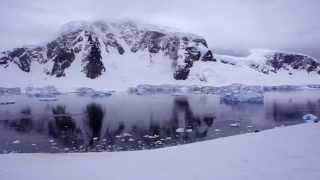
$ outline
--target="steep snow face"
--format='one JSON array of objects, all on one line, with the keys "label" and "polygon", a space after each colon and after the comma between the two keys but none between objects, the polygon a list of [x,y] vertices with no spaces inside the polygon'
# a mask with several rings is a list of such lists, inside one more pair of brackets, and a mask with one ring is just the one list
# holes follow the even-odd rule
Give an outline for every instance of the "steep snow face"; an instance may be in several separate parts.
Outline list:
[{"label": "steep snow face", "polygon": [[[28,73],[37,71],[47,75],[59,78],[71,76],[69,69],[73,69],[74,71],[81,72],[89,79],[96,79],[106,74],[113,67],[109,65],[116,59],[121,62],[122,55],[133,59],[128,63],[133,64],[140,60],[148,60],[152,63],[154,56],[163,57],[164,61],[169,60],[171,65],[166,68],[171,70],[171,76],[177,80],[186,80],[194,61],[215,61],[212,53],[207,47],[207,42],[201,37],[190,34],[172,31],[171,29],[148,25],[130,21],[104,22],[106,21],[88,22],[83,22],[79,21],[66,24],[60,31],[55,39],[42,46],[16,48],[10,51],[2,52],[0,58],[0,65],[3,69],[0,71],[4,71],[12,66],[16,66],[24,72]],[[144,57],[139,56],[143,53]],[[139,69],[131,69],[136,71]],[[72,68],[77,67],[78,69]]]}]

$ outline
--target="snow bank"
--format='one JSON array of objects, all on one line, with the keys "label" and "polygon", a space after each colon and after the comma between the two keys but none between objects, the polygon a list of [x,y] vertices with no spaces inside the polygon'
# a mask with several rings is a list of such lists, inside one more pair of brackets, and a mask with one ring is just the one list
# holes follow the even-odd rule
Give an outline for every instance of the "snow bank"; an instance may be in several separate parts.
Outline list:
[{"label": "snow bank", "polygon": [[214,179],[225,180],[235,179],[240,180],[281,180],[285,179],[296,180],[306,179],[311,180],[316,180],[320,179],[320,142],[317,140],[320,135],[320,124],[316,124],[312,123],[289,127],[276,129],[254,134],[247,134],[187,145],[156,150],[132,152],[106,153],[64,154],[18,154],[0,155],[0,179],[9,180],[23,180],[27,179],[38,180],[74,179],[79,180],[86,179],[103,180],[107,179],[120,180],[146,179],[159,180],[167,179],[186,180],[193,179],[210,180]]}]

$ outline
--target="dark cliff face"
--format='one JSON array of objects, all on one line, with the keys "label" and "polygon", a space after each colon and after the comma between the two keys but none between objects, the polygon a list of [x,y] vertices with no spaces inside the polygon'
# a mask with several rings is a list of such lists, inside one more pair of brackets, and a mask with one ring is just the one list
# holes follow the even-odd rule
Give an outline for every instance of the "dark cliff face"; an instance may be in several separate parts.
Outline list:
[{"label": "dark cliff face", "polygon": [[320,63],[315,59],[308,56],[297,54],[291,54],[285,53],[278,52],[266,55],[265,56],[266,60],[264,64],[250,64],[250,67],[259,71],[265,74],[276,73],[280,71],[286,71],[290,74],[292,74],[294,70],[303,71],[308,73],[315,72],[319,74],[320,74]]},{"label": "dark cliff face", "polygon": [[301,55],[288,54],[280,53],[275,53],[274,55],[267,59],[267,65],[271,65],[269,66],[273,67],[273,72],[277,72],[278,70],[283,69],[287,70],[290,68],[298,70],[304,70],[308,72],[314,72],[314,71],[320,74],[320,63],[314,60],[314,59],[307,56]]},{"label": "dark cliff face", "polygon": [[84,61],[85,61],[85,65],[83,69],[83,73],[84,71],[86,75],[86,77],[93,79],[94,79],[100,76],[106,70],[103,64],[102,59],[100,48],[100,44],[98,38],[93,39],[91,35],[89,35],[88,38],[88,40],[90,44],[89,51],[88,55]]},{"label": "dark cliff face", "polygon": [[71,67],[74,62],[79,60],[83,68],[78,70],[83,72],[87,78],[95,79],[102,75],[109,68],[104,66],[103,62],[109,60],[103,58],[103,53],[107,54],[113,52],[117,52],[119,56],[126,55],[126,53],[130,53],[145,52],[151,55],[161,53],[164,57],[172,60],[172,67],[167,68],[173,68],[173,77],[178,80],[184,80],[188,78],[188,75],[195,61],[216,61],[212,53],[208,48],[207,42],[203,38],[193,35],[181,33],[171,32],[157,28],[150,28],[128,21],[129,22],[113,23],[100,22],[90,23],[76,23],[69,25],[72,28],[65,28],[57,38],[49,42],[45,46],[16,48],[10,51],[0,53],[0,66],[6,68],[9,66],[17,65],[23,72],[31,72],[33,64],[50,64],[49,68],[44,72],[50,76],[54,76],[58,78],[68,76],[65,70]]}]

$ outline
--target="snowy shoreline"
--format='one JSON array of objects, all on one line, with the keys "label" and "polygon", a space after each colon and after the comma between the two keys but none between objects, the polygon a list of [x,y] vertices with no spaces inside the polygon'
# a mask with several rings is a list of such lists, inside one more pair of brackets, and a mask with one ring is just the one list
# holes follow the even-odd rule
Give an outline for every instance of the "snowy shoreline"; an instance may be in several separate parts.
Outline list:
[{"label": "snowy shoreline", "polygon": [[11,180],[29,179],[36,180],[45,179],[49,180],[62,179],[91,179],[95,180],[110,179],[181,179],[185,180],[192,179],[218,179],[222,180],[233,179],[267,179],[281,180],[283,179],[298,180],[302,179],[317,180],[320,178],[320,160],[319,156],[320,150],[320,143],[316,140],[320,135],[320,124],[311,123],[283,128],[278,128],[257,133],[241,135],[224,138],[180,146],[154,150],[130,152],[118,152],[55,154],[14,154],[0,155],[0,179]]}]

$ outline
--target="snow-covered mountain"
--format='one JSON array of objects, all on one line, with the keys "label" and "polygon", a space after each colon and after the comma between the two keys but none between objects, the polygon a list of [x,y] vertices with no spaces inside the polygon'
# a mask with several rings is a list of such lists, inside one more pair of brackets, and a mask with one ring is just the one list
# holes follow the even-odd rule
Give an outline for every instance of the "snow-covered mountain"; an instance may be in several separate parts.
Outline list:
[{"label": "snow-covered mountain", "polygon": [[92,22],[80,21],[67,23],[51,41],[35,46],[25,46],[0,53],[0,86],[34,86],[53,85],[69,89],[82,86],[87,86],[102,89],[123,89],[141,84],[187,84],[216,85],[236,83],[255,84],[297,84],[320,83],[320,62],[312,57],[300,54],[261,50],[255,50],[247,57],[241,57],[213,54],[204,38],[200,36],[165,27],[149,25],[129,20],[118,21],[100,21]]},{"label": "snow-covered mountain", "polygon": [[280,71],[286,71],[290,74],[294,74],[295,72],[300,71],[310,73],[314,72],[320,75],[320,61],[312,57],[305,55],[296,53],[292,53],[270,50],[259,49],[255,49],[250,51],[250,56],[244,57],[220,56],[220,62],[232,65],[238,65],[242,64],[243,65],[248,66],[256,70],[265,74],[276,73]]},{"label": "snow-covered mountain", "polygon": [[[105,62],[109,60],[111,55],[118,56],[140,52],[148,54],[150,62],[154,56],[159,55],[171,60],[173,71],[174,69],[173,77],[178,80],[186,80],[194,61],[216,61],[208,47],[206,40],[199,36],[185,33],[171,31],[167,29],[149,25],[140,24],[132,21],[106,22],[98,21],[100,22],[72,22],[65,25],[57,37],[53,40],[42,46],[33,46],[18,48],[9,51],[3,52],[0,60],[0,64],[6,68],[10,66],[17,66],[23,71],[28,73],[33,71],[34,66],[42,65],[45,73],[50,76],[61,77],[68,76],[66,70],[75,64],[81,64],[79,71],[83,72],[87,78],[95,79],[104,74],[109,68]],[[131,63],[136,63],[133,59]]]}]

